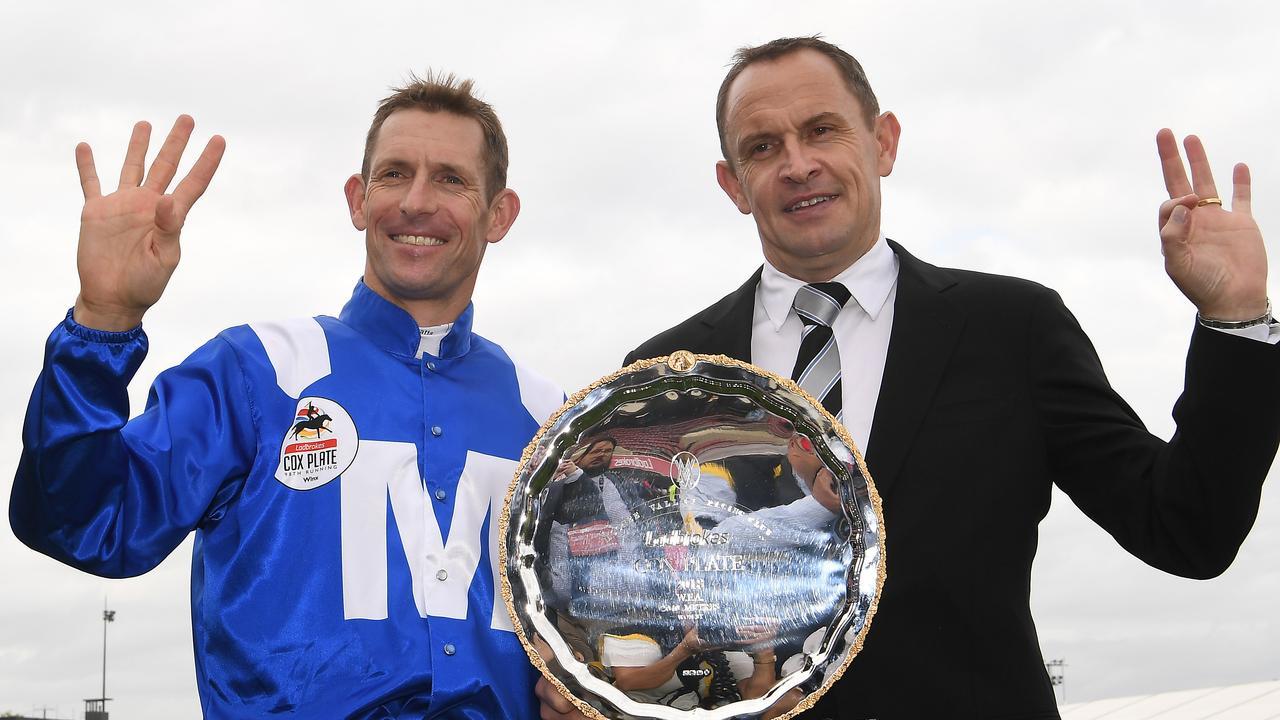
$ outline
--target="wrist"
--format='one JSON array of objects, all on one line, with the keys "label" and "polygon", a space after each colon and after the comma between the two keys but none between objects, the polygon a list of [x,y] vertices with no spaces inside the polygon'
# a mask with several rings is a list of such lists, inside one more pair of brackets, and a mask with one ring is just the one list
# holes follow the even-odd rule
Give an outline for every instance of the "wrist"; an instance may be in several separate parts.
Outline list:
[{"label": "wrist", "polygon": [[140,326],[145,312],[119,309],[105,308],[84,302],[84,298],[77,296],[73,310],[72,319],[78,324],[91,329],[112,332],[126,332]]},{"label": "wrist", "polygon": [[1240,329],[1273,322],[1271,305],[1268,298],[1260,306],[1253,304],[1239,308],[1204,310],[1199,310],[1197,314],[1198,321],[1205,326],[1218,329]]}]

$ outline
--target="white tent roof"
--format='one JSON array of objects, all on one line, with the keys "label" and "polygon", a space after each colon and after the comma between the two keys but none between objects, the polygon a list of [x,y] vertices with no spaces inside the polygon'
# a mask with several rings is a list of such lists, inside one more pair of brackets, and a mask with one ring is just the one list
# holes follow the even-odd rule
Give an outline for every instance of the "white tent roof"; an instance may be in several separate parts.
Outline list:
[{"label": "white tent roof", "polygon": [[1216,720],[1280,720],[1280,680],[1240,685],[1179,691],[1148,695],[1101,700],[1061,706],[1059,710],[1064,720],[1198,720],[1212,718]]}]

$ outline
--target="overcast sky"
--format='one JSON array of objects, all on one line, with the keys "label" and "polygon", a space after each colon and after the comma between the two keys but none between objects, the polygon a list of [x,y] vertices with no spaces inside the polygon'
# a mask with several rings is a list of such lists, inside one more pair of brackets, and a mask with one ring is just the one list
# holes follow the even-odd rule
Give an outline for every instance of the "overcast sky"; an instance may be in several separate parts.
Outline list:
[{"label": "overcast sky", "polygon": [[[80,139],[92,143],[103,178],[116,175],[132,122],[149,119],[163,132],[181,111],[194,115],[199,145],[214,131],[227,137],[228,152],[211,189],[189,217],[180,269],[146,322],[153,350],[130,390],[139,408],[151,378],[225,327],[256,319],[337,313],[363,268],[363,239],[348,220],[341,185],[359,166],[364,133],[376,101],[409,72],[435,68],[474,78],[507,127],[511,148],[510,184],[523,198],[523,211],[507,239],[489,250],[476,295],[476,329],[572,391],[613,369],[634,345],[737,287],[761,257],[753,223],[734,209],[715,184],[714,94],[733,49],[785,35],[820,33],[860,57],[884,107],[895,111],[904,127],[897,165],[884,184],[884,232],[927,261],[1031,278],[1059,290],[1094,340],[1112,381],[1156,433],[1168,437],[1194,312],[1163,274],[1154,216],[1164,194],[1153,138],[1161,126],[1202,135],[1225,195],[1233,161],[1248,161],[1254,173],[1254,213],[1280,258],[1280,92],[1280,6],[1264,2],[846,3],[435,3],[383,2],[23,3],[6,7],[0,27],[4,98],[0,108],[0,240],[8,279],[0,291],[7,314],[0,360],[0,467],[16,468],[23,412],[47,336],[77,291],[74,257],[81,197],[71,152]],[[1273,486],[1235,565],[1220,579],[1201,583],[1165,576],[1126,554],[1058,493],[1043,528],[1032,599],[1046,658],[1066,658],[1068,701],[1280,677],[1280,500]],[[154,720],[197,716],[188,606],[190,540],[147,577],[109,582],[71,570],[20,545],[6,526],[0,537],[0,710],[79,718],[83,698],[99,695],[103,596],[119,614],[110,629],[108,690],[115,718]],[[7,507],[11,483],[0,480],[0,503]]]}]

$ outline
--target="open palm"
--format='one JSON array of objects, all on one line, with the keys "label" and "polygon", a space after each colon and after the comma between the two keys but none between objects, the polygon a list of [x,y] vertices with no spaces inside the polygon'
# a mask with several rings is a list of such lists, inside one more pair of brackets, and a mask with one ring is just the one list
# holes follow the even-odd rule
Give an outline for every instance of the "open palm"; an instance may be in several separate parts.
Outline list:
[{"label": "open palm", "polygon": [[180,259],[179,238],[187,213],[208,187],[224,153],[225,141],[219,136],[213,136],[189,172],[170,193],[166,194],[195,124],[191,116],[180,116],[144,176],[144,163],[150,136],[150,124],[141,121],[134,127],[116,191],[102,196],[91,148],[83,142],[76,149],[76,159],[85,201],[82,213],[77,259],[81,287],[75,310],[76,321],[87,326],[105,330],[126,330],[140,324],[143,314],[159,300]]}]

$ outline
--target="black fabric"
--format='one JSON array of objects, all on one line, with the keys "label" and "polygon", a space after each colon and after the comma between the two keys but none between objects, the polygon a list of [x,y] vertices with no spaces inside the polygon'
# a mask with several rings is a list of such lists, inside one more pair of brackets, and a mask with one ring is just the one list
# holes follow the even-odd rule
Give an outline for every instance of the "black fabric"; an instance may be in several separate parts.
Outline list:
[{"label": "black fabric", "polygon": [[[894,322],[866,457],[868,468],[884,500],[887,578],[865,647],[842,678],[805,718],[950,719],[1059,718],[1029,609],[1030,579],[1039,522],[1048,510],[1053,482],[1132,554],[1153,566],[1184,577],[1214,577],[1230,564],[1257,514],[1260,491],[1280,438],[1280,349],[1195,326],[1187,361],[1186,385],[1173,413],[1179,429],[1169,444],[1149,434],[1130,407],[1111,389],[1092,345],[1056,293],[1026,280],[936,267],[920,261],[891,241],[900,263]],[[639,346],[627,359],[661,356],[680,348],[748,360],[757,274],[707,310]]]},{"label": "black fabric", "polygon": [[745,510],[750,511],[788,504],[805,496],[796,481],[790,463],[785,456],[763,455],[740,455],[719,461],[726,467],[733,482],[736,504]]}]

